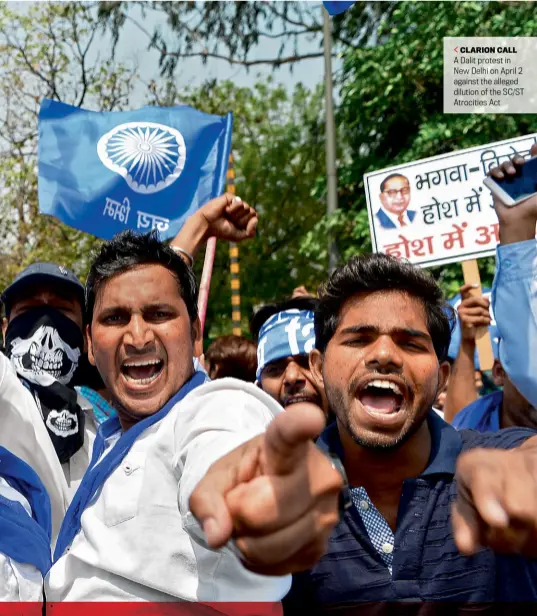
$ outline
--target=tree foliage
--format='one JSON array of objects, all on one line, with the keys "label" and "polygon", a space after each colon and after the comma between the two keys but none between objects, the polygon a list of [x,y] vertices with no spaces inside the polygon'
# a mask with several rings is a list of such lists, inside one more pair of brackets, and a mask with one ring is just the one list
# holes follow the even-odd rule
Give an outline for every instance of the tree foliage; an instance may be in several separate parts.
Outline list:
[{"label": "tree foliage", "polygon": [[[157,49],[162,53],[147,94],[149,103],[163,105],[186,103],[206,112],[222,114],[231,110],[235,117],[233,144],[237,193],[260,211],[259,237],[240,246],[242,310],[245,322],[254,305],[287,295],[302,283],[312,289],[326,276],[328,234],[336,235],[342,258],[371,249],[362,175],[392,165],[537,131],[535,115],[443,115],[443,36],[536,36],[537,24],[533,3],[487,2],[362,2],[334,19],[335,49],[343,57],[343,71],[337,75],[338,100],[339,209],[331,218],[325,218],[324,124],[322,90],[310,91],[299,85],[293,93],[265,78],[249,89],[227,82],[211,82],[186,92],[180,78],[180,59],[191,56],[220,57],[249,67],[260,60],[274,67],[295,64],[308,53],[322,54],[321,3],[281,2],[150,2],[146,3],[29,3],[22,9],[0,3],[0,194],[0,288],[22,267],[35,260],[55,260],[71,267],[83,278],[97,240],[38,213],[36,168],[37,114],[43,96],[96,110],[126,109],[138,78],[134,67],[115,62],[112,41],[122,34],[124,24],[140,13],[139,29],[147,35],[135,43]],[[219,242],[207,316],[211,335],[231,331],[231,314],[228,246]],[[447,291],[454,293],[462,278],[458,265],[434,270]],[[261,42],[270,38],[281,43],[273,57],[260,58],[255,54]],[[483,280],[489,283],[495,265],[491,259],[481,261]],[[145,29],[144,15],[158,15],[160,24],[153,32]]]},{"label": "tree foliage", "polygon": [[[211,83],[188,93],[177,94],[172,81],[160,88],[153,86],[153,101],[161,105],[186,103],[209,113],[222,114],[232,109],[234,114],[233,151],[236,174],[236,193],[259,211],[260,221],[256,239],[240,244],[242,312],[245,327],[252,309],[255,305],[290,295],[293,289],[302,284],[315,287],[324,274],[323,254],[314,259],[305,258],[298,250],[300,243],[323,215],[325,204],[316,197],[312,188],[324,172],[324,132],[320,89],[313,93],[299,85],[291,94],[284,87],[273,85],[270,81],[257,83],[253,88],[236,87],[232,82]],[[208,309],[208,323],[212,325],[211,335],[230,330],[231,323],[230,282],[228,246],[220,241],[218,247]]]},{"label": "tree foliage", "polygon": [[[322,43],[323,20],[320,2],[287,1],[283,2],[271,1],[227,2],[212,1],[198,2],[117,2],[101,1],[99,5],[99,13],[102,25],[110,31],[117,42],[127,21],[131,21],[145,34],[149,48],[158,50],[160,54],[159,63],[162,74],[171,77],[183,58],[200,57],[206,62],[210,59],[220,59],[249,68],[261,65],[270,65],[276,68],[286,65],[292,67],[302,60],[323,56]],[[336,47],[365,45],[381,22],[394,8],[391,2],[359,2],[353,7],[352,14],[348,12],[335,19],[334,39]],[[255,58],[255,52],[264,41],[277,42],[277,52]],[[152,32],[147,30],[143,24],[149,14],[158,16],[158,24]],[[137,8],[141,14],[141,19],[136,19]],[[308,50],[304,50],[304,44],[310,44]]]},{"label": "tree foliage", "polygon": [[[537,16],[534,3],[486,2],[399,2],[379,28],[377,45],[367,48],[347,48],[344,53],[344,68],[339,80],[341,95],[338,117],[340,128],[344,126],[345,143],[340,168],[340,205],[343,209],[337,222],[343,257],[370,249],[363,179],[365,173],[402,163],[537,131],[537,115],[443,114],[443,37],[482,36],[537,36]],[[459,265],[434,269],[434,273],[451,295],[457,291],[462,277]],[[494,269],[494,259],[483,259],[480,263],[483,281],[490,284]],[[324,243],[324,226],[327,221],[322,221],[319,232],[310,242],[311,250]]]},{"label": "tree foliage", "polygon": [[0,189],[2,197],[0,204],[0,288],[4,288],[18,270],[32,262],[40,260],[56,261],[73,268],[82,278],[86,274],[91,250],[98,242],[95,238],[66,226],[53,218],[39,214],[37,198],[37,117],[41,100],[46,97],[79,106],[84,105],[97,110],[121,109],[127,102],[135,69],[116,62],[99,48],[102,41],[97,35],[98,26],[95,7],[86,4],[32,3],[15,10],[5,3],[0,5],[0,156]]}]

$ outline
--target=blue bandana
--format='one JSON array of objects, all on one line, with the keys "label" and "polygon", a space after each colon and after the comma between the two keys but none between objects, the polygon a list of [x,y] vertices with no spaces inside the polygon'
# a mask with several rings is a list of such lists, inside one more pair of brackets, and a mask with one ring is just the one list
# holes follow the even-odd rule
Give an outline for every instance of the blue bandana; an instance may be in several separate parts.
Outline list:
[{"label": "blue bandana", "polygon": [[314,312],[295,309],[290,309],[273,315],[264,323],[259,332],[257,352],[258,363],[256,377],[259,381],[263,369],[268,363],[287,357],[299,355],[308,355],[315,346],[314,319]]}]

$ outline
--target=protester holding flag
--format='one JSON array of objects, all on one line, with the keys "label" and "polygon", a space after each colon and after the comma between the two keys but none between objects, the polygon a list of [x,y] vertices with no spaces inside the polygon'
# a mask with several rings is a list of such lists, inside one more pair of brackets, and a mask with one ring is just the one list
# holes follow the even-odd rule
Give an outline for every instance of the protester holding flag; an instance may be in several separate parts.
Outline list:
[{"label": "protester holding flag", "polygon": [[[105,244],[93,263],[86,284],[88,354],[99,370],[119,416],[102,424],[94,446],[92,462],[67,513],[56,546],[54,564],[45,581],[48,601],[120,600],[279,601],[291,585],[285,574],[316,561],[337,518],[338,493],[343,480],[332,464],[310,441],[322,427],[322,415],[318,410],[306,409],[304,419],[282,419],[266,434],[267,450],[261,466],[254,454],[238,457],[246,468],[229,476],[228,491],[234,487],[233,482],[261,474],[280,483],[281,491],[266,503],[266,515],[276,512],[276,520],[252,527],[245,517],[235,536],[264,554],[261,560],[243,544],[254,572],[259,559],[275,577],[260,576],[244,569],[230,545],[217,553],[208,548],[205,539],[216,548],[228,530],[220,507],[211,517],[204,514],[204,498],[194,498],[195,512],[203,525],[203,532],[189,510],[189,497],[212,463],[224,456],[220,464],[235,466],[237,455],[233,450],[251,438],[256,448],[266,440],[256,438],[281,411],[279,404],[252,384],[227,378],[208,384],[206,374],[193,369],[193,350],[200,333],[192,271],[172,249],[164,245],[153,234],[139,235],[127,231]],[[296,514],[320,515],[319,523],[296,534]],[[283,504],[298,487],[303,491],[299,504],[283,513]],[[259,493],[255,499],[241,499],[241,507],[258,509]],[[290,532],[297,535],[282,552],[281,537]],[[211,490],[212,503],[217,495]]]},{"label": "protester holding flag", "polygon": [[[500,358],[504,369],[515,387],[533,407],[537,406],[537,247],[535,238],[537,218],[537,198],[534,196],[512,207],[508,207],[494,197],[494,203],[500,226],[500,244],[497,249],[497,267],[493,289],[493,306],[501,339],[500,350]],[[527,162],[520,156],[516,156],[511,160],[490,171],[491,176],[499,179],[516,173],[518,168]],[[537,145],[533,145],[530,152],[532,156],[537,156]]]}]

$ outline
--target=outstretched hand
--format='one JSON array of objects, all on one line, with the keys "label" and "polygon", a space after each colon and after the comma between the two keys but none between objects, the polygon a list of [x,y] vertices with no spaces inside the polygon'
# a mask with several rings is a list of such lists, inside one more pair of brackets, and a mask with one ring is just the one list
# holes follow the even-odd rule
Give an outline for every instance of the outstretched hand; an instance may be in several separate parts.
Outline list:
[{"label": "outstretched hand", "polygon": [[267,575],[282,575],[306,569],[314,565],[326,550],[328,538],[339,518],[338,503],[343,480],[327,456],[320,451],[312,441],[323,429],[325,420],[321,410],[312,405],[289,413],[283,412],[274,419],[265,433],[247,442],[213,464],[190,497],[190,510],[202,525],[209,545],[214,548],[223,547],[232,537],[248,569]]},{"label": "outstretched hand", "polygon": [[461,455],[457,464],[457,499],[454,505],[452,518],[455,542],[462,553],[472,555],[484,546],[500,553],[520,554],[532,559],[537,557],[537,462],[536,444],[527,448],[537,437],[527,440],[524,446],[511,451],[475,449]]}]

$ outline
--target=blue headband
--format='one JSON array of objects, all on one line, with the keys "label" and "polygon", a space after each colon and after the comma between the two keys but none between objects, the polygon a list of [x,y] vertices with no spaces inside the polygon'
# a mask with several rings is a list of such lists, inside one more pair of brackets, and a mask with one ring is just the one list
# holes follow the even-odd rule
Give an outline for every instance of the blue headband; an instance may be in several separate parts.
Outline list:
[{"label": "blue headband", "polygon": [[262,371],[267,364],[285,357],[300,355],[307,355],[315,347],[314,312],[296,309],[290,309],[273,315],[264,323],[259,332],[257,352],[258,363],[256,377],[259,380]]}]

